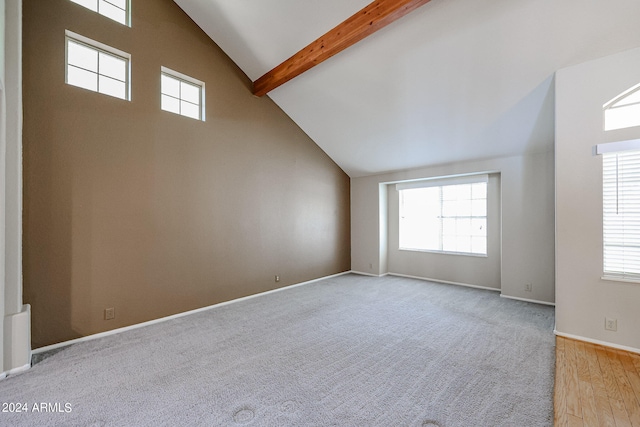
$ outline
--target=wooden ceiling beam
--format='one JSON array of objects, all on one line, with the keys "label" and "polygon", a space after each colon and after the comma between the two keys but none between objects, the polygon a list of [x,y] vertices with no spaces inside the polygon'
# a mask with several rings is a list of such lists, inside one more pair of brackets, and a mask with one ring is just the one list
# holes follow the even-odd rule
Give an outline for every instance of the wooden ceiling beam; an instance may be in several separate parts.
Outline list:
[{"label": "wooden ceiling beam", "polygon": [[368,5],[325,34],[261,77],[253,83],[253,93],[257,96],[262,96],[281,85],[310,69],[391,23],[430,1],[431,0],[377,0]]}]

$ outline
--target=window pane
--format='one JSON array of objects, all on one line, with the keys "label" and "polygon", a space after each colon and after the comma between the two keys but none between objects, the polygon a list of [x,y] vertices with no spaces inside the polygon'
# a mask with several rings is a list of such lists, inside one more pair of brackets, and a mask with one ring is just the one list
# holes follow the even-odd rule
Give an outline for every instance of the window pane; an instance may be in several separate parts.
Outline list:
[{"label": "window pane", "polygon": [[99,76],[99,92],[105,94],[109,95],[123,99],[126,99],[126,83],[103,76]]},{"label": "window pane", "polygon": [[467,200],[458,200],[456,204],[456,210],[455,215],[458,216],[471,216],[472,212],[471,208],[472,204],[470,199],[465,199]]},{"label": "window pane", "polygon": [[442,189],[442,200],[457,200],[457,191],[456,186],[443,186]]},{"label": "window pane", "polygon": [[127,9],[127,0],[103,0],[101,1],[106,1],[119,8],[125,10]]},{"label": "window pane", "polygon": [[166,75],[162,74],[161,79],[161,92],[164,94],[169,95],[176,98],[180,98],[180,84],[179,80],[170,77]]},{"label": "window pane", "polygon": [[177,99],[166,95],[162,95],[161,98],[161,106],[162,110],[168,111],[173,113],[180,114],[180,101]]},{"label": "window pane", "polygon": [[471,234],[471,219],[469,218],[458,218],[456,221],[456,234],[459,236],[470,236]]},{"label": "window pane", "polygon": [[640,103],[640,90],[638,90],[623,98],[614,104],[612,107],[617,107],[626,105],[634,103]]},{"label": "window pane", "polygon": [[127,22],[126,15],[126,11],[120,8],[116,7],[108,2],[101,0],[99,6],[99,13],[104,16],[114,20],[122,24],[126,24]]},{"label": "window pane", "polygon": [[461,252],[467,253],[471,253],[471,238],[468,236],[462,236],[458,235],[456,239],[456,251]]},{"label": "window pane", "polygon": [[486,216],[487,214],[487,204],[486,199],[481,199],[479,200],[472,200],[471,203],[471,215],[474,216]]},{"label": "window pane", "polygon": [[442,215],[445,217],[455,217],[458,211],[457,205],[457,201],[443,201],[442,204]]},{"label": "window pane", "polygon": [[197,86],[183,82],[180,82],[181,88],[181,99],[189,102],[195,104],[200,104],[200,88]]},{"label": "window pane", "polygon": [[111,55],[100,52],[99,73],[106,76],[122,81],[126,81],[126,72],[127,64],[125,60],[116,57]]},{"label": "window pane", "polygon": [[487,197],[487,184],[488,183],[485,182],[481,183],[476,183],[472,184],[472,199],[486,199]]},{"label": "window pane", "polygon": [[98,71],[98,52],[94,49],[75,42],[71,40],[68,40],[67,60],[69,64],[91,71],[96,72]]},{"label": "window pane", "polygon": [[442,221],[442,231],[443,235],[455,235],[456,233],[456,219],[454,218],[444,218]]},{"label": "window pane", "polygon": [[70,0],[73,2],[83,6],[96,12],[97,12],[97,0]]},{"label": "window pane", "polygon": [[197,119],[201,118],[200,117],[200,110],[198,105],[195,105],[188,102],[182,101],[181,102],[181,114],[185,116]]},{"label": "window pane", "polygon": [[442,250],[444,251],[451,252],[455,252],[456,250],[456,237],[454,236],[443,236],[442,241]]},{"label": "window pane", "polygon": [[487,236],[486,223],[486,219],[479,219],[475,218],[471,220],[471,234],[474,236]]},{"label": "window pane", "polygon": [[67,66],[67,83],[76,86],[95,91],[97,91],[97,74],[72,66]]},{"label": "window pane", "polygon": [[612,130],[638,126],[640,126],[640,104],[634,104],[616,108],[612,108],[605,110],[605,130]]}]

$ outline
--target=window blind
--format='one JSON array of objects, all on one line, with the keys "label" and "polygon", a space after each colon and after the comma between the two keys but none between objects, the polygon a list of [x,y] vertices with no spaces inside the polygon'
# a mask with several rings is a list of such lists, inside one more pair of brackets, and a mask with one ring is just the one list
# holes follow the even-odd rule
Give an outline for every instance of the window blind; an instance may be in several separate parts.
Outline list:
[{"label": "window blind", "polygon": [[603,217],[604,275],[623,279],[640,280],[640,149],[631,151],[603,153]]}]

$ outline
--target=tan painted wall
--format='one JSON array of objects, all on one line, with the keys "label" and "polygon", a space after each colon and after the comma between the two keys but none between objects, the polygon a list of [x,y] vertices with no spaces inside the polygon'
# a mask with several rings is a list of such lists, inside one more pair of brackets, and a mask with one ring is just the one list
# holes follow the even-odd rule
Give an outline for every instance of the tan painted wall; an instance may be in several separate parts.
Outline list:
[{"label": "tan painted wall", "polygon": [[[269,99],[252,97],[248,80],[224,54],[171,0],[135,0],[130,29],[66,0],[24,0],[24,156],[25,172],[24,297],[33,307],[33,347],[37,347],[148,320],[348,270],[350,266],[350,221],[349,178]],[[65,28],[132,54],[132,102],[128,102],[64,84]],[[161,65],[206,82],[206,123],[159,110]],[[102,320],[105,307],[115,307],[116,320]],[[281,275],[281,282],[275,284],[274,275]]]}]

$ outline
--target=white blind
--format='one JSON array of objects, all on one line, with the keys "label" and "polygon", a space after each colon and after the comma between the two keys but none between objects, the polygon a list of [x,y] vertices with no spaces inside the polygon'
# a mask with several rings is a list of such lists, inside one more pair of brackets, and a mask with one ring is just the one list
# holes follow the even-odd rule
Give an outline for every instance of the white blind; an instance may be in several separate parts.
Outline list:
[{"label": "white blind", "polygon": [[640,150],[607,153],[603,154],[603,232],[604,254],[604,276],[612,276],[624,279],[640,280]]}]

